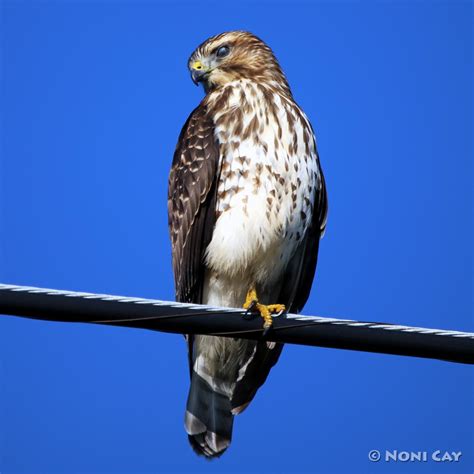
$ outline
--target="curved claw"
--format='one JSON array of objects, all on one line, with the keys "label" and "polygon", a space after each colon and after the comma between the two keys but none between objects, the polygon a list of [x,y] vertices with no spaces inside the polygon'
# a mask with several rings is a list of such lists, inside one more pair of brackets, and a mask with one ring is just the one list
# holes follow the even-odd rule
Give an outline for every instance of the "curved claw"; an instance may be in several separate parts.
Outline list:
[{"label": "curved claw", "polygon": [[[247,306],[246,311],[243,316],[243,319],[247,320],[251,320],[255,318],[257,316],[257,312],[256,314],[255,309],[257,305],[257,301],[255,300],[254,300]],[[244,310],[246,306],[244,304]]]},{"label": "curved claw", "polygon": [[277,317],[283,314],[286,310],[286,309],[285,305],[279,304],[271,304],[273,305],[268,305],[267,307],[272,315],[274,316],[272,317]]},{"label": "curved claw", "polygon": [[268,325],[264,324],[263,328],[262,337],[265,338],[271,330],[273,326],[272,325]]}]

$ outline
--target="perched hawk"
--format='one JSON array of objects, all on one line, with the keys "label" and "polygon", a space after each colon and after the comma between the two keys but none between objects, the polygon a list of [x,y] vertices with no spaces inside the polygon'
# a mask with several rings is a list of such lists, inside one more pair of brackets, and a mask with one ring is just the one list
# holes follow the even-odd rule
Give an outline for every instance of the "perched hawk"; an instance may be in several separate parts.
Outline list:
[{"label": "perched hawk", "polygon": [[[284,305],[288,311],[299,312],[307,301],[316,267],[319,242],[325,228],[327,205],[325,184],[318,157],[314,135],[307,117],[294,101],[289,85],[271,49],[259,38],[247,32],[233,31],[214,36],[200,45],[189,58],[189,67],[194,83],[203,83],[206,96],[188,118],[179,137],[169,178],[168,211],[177,301],[228,307],[246,307],[259,312],[264,320],[264,327],[271,326],[271,313],[282,310]],[[185,416],[185,426],[192,446],[196,452],[210,458],[220,456],[231,443],[233,417],[245,409],[266,379],[271,368],[277,361],[282,349],[281,344],[208,336],[187,336],[191,381]]]}]

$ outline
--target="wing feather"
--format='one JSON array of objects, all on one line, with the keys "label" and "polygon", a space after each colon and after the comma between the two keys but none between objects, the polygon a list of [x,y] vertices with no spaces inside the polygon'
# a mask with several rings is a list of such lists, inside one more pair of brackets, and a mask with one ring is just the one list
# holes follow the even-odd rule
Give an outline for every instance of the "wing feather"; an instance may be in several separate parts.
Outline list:
[{"label": "wing feather", "polygon": [[325,230],[328,208],[327,194],[324,176],[317,157],[320,178],[314,190],[312,220],[283,277],[279,300],[285,303],[289,312],[298,313],[302,310],[309,296],[316,270],[319,247],[319,242]]},{"label": "wing feather", "polygon": [[198,303],[202,303],[202,290],[204,270],[203,258],[205,250],[210,242],[215,222],[216,186],[219,162],[219,148],[214,135],[214,123],[202,104],[191,113],[180,134],[174,156],[169,178],[168,199],[168,209],[169,229],[171,238],[176,297],[177,301]]}]

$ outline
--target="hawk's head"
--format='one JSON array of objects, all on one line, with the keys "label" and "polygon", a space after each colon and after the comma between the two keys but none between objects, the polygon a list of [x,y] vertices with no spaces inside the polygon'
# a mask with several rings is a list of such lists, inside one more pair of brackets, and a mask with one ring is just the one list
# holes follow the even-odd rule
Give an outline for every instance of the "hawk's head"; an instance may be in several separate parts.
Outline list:
[{"label": "hawk's head", "polygon": [[248,32],[242,31],[230,31],[211,37],[201,44],[193,53],[188,61],[188,65],[193,81],[197,84],[202,81],[206,92],[220,87],[232,81],[246,78],[256,82],[272,82],[276,85],[288,88],[286,79],[271,49],[258,37]]}]

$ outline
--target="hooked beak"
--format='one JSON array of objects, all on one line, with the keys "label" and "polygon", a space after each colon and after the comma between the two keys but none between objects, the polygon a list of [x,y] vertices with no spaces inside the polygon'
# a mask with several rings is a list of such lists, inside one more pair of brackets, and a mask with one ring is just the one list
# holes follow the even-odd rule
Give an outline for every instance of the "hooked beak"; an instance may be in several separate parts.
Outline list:
[{"label": "hooked beak", "polygon": [[210,70],[205,67],[204,66],[201,62],[202,61],[195,61],[191,66],[191,77],[195,85],[199,85],[199,82],[201,82],[205,80],[207,75],[209,74]]}]

